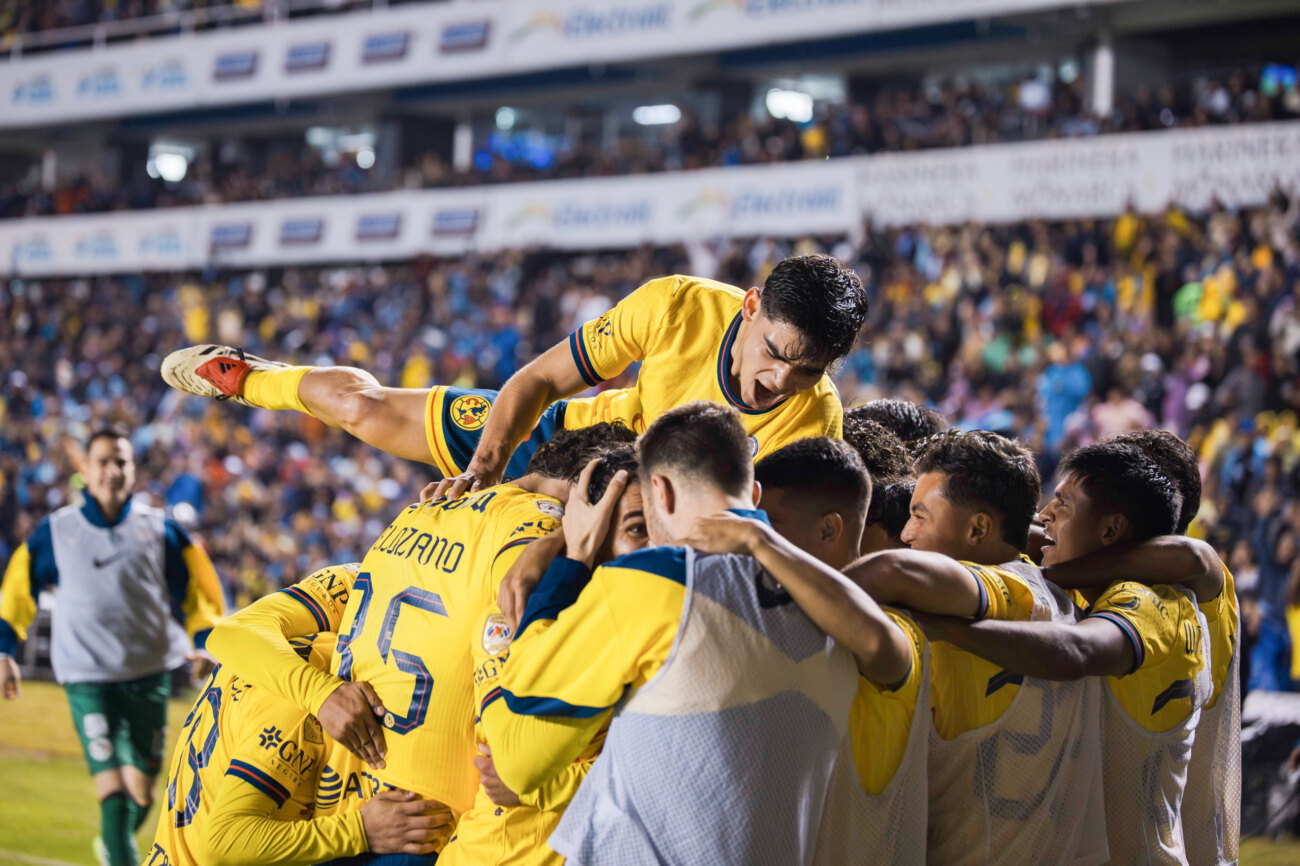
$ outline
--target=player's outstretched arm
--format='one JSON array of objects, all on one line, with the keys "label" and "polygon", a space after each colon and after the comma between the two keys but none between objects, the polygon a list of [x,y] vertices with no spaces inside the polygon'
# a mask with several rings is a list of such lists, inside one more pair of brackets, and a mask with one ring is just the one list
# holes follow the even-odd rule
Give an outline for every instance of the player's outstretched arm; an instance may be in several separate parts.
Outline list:
[{"label": "player's outstretched arm", "polygon": [[1136,655],[1133,645],[1117,624],[1102,618],[1087,618],[1075,624],[1023,621],[987,620],[975,622],[959,618],[913,613],[931,641],[945,641],[994,663],[1013,673],[1048,680],[1077,680],[1089,676],[1120,676],[1130,673],[1135,665]]},{"label": "player's outstretched arm", "polygon": [[530,435],[548,406],[555,401],[577,394],[589,387],[577,365],[567,341],[554,346],[515,373],[502,387],[487,418],[474,454],[462,475],[442,480],[434,492],[432,499],[453,498],[499,482],[512,453]]},{"label": "player's outstretched arm", "polygon": [[933,614],[968,617],[981,616],[985,605],[985,593],[982,583],[966,566],[942,554],[911,550],[891,550],[869,555],[849,565],[844,573],[880,604],[894,605]]},{"label": "player's outstretched arm", "polygon": [[842,575],[798,548],[762,522],[725,513],[698,518],[685,544],[706,553],[736,553],[755,557],[767,573],[780,583],[809,618],[835,640],[854,654],[861,674],[873,683],[885,688],[895,687],[908,676],[912,661],[911,641],[866,592]]},{"label": "player's outstretched arm", "polygon": [[1105,547],[1063,563],[1048,566],[1043,569],[1043,576],[1065,589],[1101,589],[1123,579],[1147,585],[1179,583],[1191,589],[1199,602],[1210,602],[1221,593],[1225,584],[1223,565],[1213,547],[1204,541],[1178,535],[1166,535],[1140,542]]}]

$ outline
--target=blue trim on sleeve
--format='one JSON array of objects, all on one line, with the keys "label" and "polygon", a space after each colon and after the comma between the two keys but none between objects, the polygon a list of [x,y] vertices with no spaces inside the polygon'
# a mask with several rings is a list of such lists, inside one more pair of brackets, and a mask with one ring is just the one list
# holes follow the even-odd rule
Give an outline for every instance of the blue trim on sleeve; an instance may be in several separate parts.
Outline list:
[{"label": "blue trim on sleeve", "polygon": [[590,386],[595,387],[605,380],[600,378],[591,361],[581,334],[581,327],[570,335],[569,341],[572,358],[584,381]]},{"label": "blue trim on sleeve", "polygon": [[989,597],[983,579],[981,578],[982,570],[975,566],[963,563],[967,569],[972,575],[975,578],[979,595],[979,606],[974,618],[976,620],[984,619],[988,614],[989,606]]},{"label": "blue trim on sleeve", "polygon": [[1137,629],[1124,615],[1109,610],[1105,610],[1090,615],[1090,618],[1102,618],[1118,626],[1130,642],[1134,650],[1135,662],[1134,667],[1127,673],[1132,674],[1141,668],[1145,660],[1145,650]]},{"label": "blue trim on sleeve", "polygon": [[258,767],[236,759],[232,759],[226,774],[234,776],[245,781],[275,801],[278,806],[283,806],[290,796],[290,792],[276,780]]},{"label": "blue trim on sleeve", "polygon": [[[517,696],[505,689],[501,689],[501,695],[511,712],[517,715],[540,716],[556,716],[572,718],[591,718],[609,709],[613,706],[597,707],[573,705],[556,698],[534,697],[523,697]],[[624,692],[629,688],[625,685]]]},{"label": "blue trim on sleeve", "polygon": [[312,615],[320,631],[329,631],[330,627],[328,619],[324,610],[310,594],[298,587],[292,586],[280,591],[302,604]]},{"label": "blue trim on sleeve", "polygon": [[10,624],[2,619],[0,619],[0,652],[12,656],[16,656],[18,640],[17,634]]},{"label": "blue trim on sleeve", "polygon": [[204,650],[206,647],[206,641],[212,630],[210,628],[197,631],[193,638],[193,644],[195,649],[200,650]]},{"label": "blue trim on sleeve", "polygon": [[38,599],[41,591],[47,587],[58,586],[58,570],[54,554],[51,528],[49,518],[44,518],[37,526],[26,542],[30,559],[30,575],[31,595],[32,599]]},{"label": "blue trim on sleeve", "polygon": [[533,621],[555,619],[565,609],[574,603],[591,578],[591,571],[585,564],[565,557],[556,557],[551,562],[538,585],[529,597],[514,640],[518,639]]},{"label": "blue trim on sleeve", "polygon": [[771,526],[770,520],[766,512],[760,509],[744,509],[735,508],[731,509],[727,509],[728,512],[746,518],[755,520]]},{"label": "blue trim on sleeve", "polygon": [[164,573],[169,592],[173,617],[184,626],[185,618],[183,607],[189,584],[189,571],[184,561],[183,551],[190,543],[189,537],[178,523],[166,518],[164,528]]},{"label": "blue trim on sleeve", "polygon": [[685,585],[686,581],[686,549],[679,547],[662,546],[644,549],[619,557],[604,564],[608,568],[622,568],[641,571],[657,575]]}]

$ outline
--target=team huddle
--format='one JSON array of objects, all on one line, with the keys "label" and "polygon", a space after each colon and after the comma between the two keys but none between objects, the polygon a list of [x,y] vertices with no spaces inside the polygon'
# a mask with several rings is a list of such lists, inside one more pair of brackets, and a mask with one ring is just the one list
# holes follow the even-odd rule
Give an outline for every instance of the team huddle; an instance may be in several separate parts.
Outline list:
[{"label": "team huddle", "polygon": [[[845,411],[826,371],[849,352],[866,320],[867,299],[859,278],[830,256],[785,259],[759,288],[745,290],[685,275],[653,280],[518,372],[499,391],[385,388],[361,369],[292,367],[222,346],[198,346],[169,355],[162,372],[173,388],[262,408],[304,412],[392,454],[437,465],[445,479],[396,516],[359,562],[328,567],[218,623],[205,644],[218,663],[188,717],[170,767],[157,833],[144,864],[485,864],[1236,863],[1240,789],[1238,616],[1232,578],[1209,545],[1183,536],[1200,503],[1196,456],[1172,434],[1130,433],[1067,453],[1050,503],[1038,514],[1042,483],[1033,453],[1017,442],[983,431],[951,432],[935,412],[889,399]],[[640,363],[634,386],[575,396]]]}]

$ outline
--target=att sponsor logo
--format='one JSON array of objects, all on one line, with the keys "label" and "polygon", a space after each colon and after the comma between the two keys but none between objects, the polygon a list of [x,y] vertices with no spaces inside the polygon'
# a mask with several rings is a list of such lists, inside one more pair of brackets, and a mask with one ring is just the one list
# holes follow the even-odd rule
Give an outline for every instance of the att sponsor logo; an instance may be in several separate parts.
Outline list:
[{"label": "att sponsor logo", "polygon": [[117,73],[114,69],[106,67],[83,77],[79,82],[77,94],[80,99],[101,99],[119,96],[122,90]]},{"label": "att sponsor logo", "polygon": [[13,91],[11,101],[12,105],[23,105],[32,106],[52,104],[55,100],[55,90],[51,78],[43,73],[20,83]]}]

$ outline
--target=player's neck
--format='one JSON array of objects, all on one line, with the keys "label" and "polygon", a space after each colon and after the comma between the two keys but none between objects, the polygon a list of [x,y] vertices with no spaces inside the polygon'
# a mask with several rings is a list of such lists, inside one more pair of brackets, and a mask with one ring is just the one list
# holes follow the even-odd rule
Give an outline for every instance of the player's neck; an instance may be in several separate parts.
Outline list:
[{"label": "player's neck", "polygon": [[1020,552],[1015,546],[1003,541],[990,541],[977,546],[968,560],[980,565],[998,565],[1009,562],[1017,561],[1020,557]]},{"label": "player's neck", "polygon": [[527,491],[541,495],[548,496],[563,502],[567,501],[570,484],[562,480],[547,477],[537,474],[528,474],[516,479],[510,483]]}]

